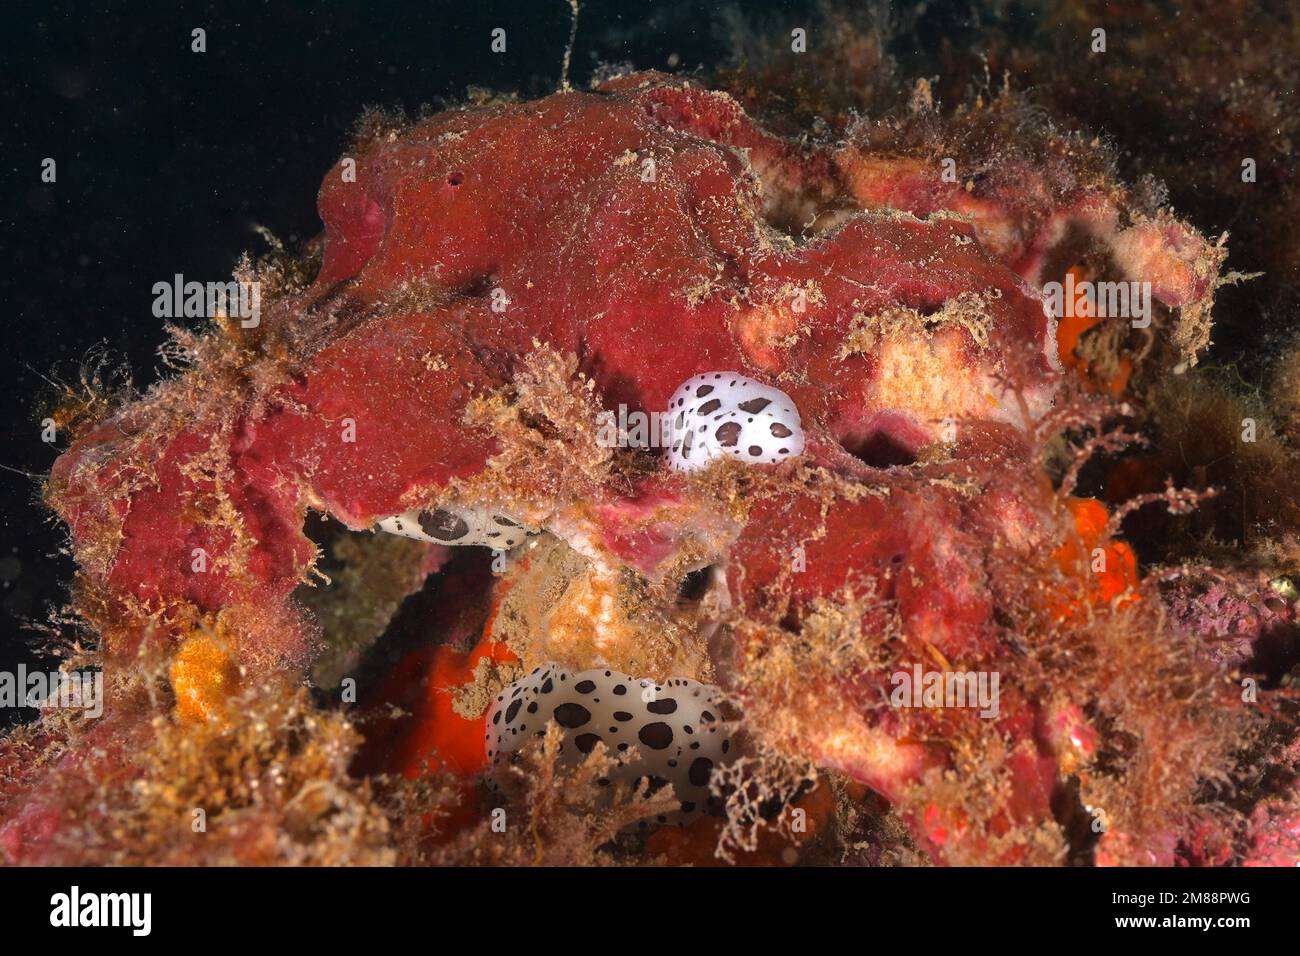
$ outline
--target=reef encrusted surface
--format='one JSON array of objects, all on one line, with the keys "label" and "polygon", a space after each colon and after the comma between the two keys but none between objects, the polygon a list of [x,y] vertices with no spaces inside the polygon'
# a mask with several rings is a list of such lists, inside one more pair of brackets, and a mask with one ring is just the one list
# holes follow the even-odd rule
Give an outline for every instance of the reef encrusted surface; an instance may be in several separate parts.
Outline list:
[{"label": "reef encrusted surface", "polygon": [[[1093,277],[1150,284],[1154,302],[1147,374],[1191,367],[1203,347],[1226,249],[1117,182],[1096,143],[1045,124],[1027,129],[1010,94],[942,117],[919,86],[906,116],[851,124],[831,143],[769,134],[728,95],[645,72],[530,102],[493,101],[437,114],[407,127],[373,118],[319,190],[324,239],[304,260],[250,264],[240,278],[262,283],[262,314],[255,328],[227,318],[203,336],[178,331],[170,355],[186,369],[81,431],[51,473],[47,499],[67,523],[80,568],[73,608],[99,641],[75,661],[103,667],[110,703],[94,725],[50,715],[0,742],[0,855],[22,863],[116,860],[310,862],[698,861],[716,850],[790,862],[763,837],[774,832],[812,859],[973,863],[1273,862],[1295,858],[1296,796],[1244,797],[1237,769],[1253,747],[1282,767],[1265,691],[1246,701],[1237,671],[1251,656],[1213,654],[1189,607],[1169,619],[1160,585],[1117,534],[1125,511],[1077,495],[1088,456],[1117,450],[1132,357],[1078,353],[1079,326],[1058,326],[1039,289],[1084,262]],[[533,771],[489,791],[483,725],[493,696],[523,672],[552,662],[573,672],[604,668],[652,681],[701,681],[720,688],[744,755],[712,778],[721,811],[682,830],[627,832],[667,808],[660,793],[596,800],[605,748],[575,770],[559,766],[554,732],[527,750]],[[683,382],[730,369],[791,398],[803,427],[803,453],[774,465],[727,460],[681,473],[652,448],[598,441],[604,412],[662,413]],[[435,544],[356,535],[395,515],[443,507],[503,515],[545,532],[479,566]],[[897,699],[898,673],[993,679],[996,697],[979,707]],[[425,641],[386,648],[385,626],[423,606]],[[328,515],[336,583],[307,590],[329,557],[304,530]],[[488,815],[502,799],[532,821],[496,839]],[[1186,512],[1198,497],[1172,488],[1145,501]],[[205,841],[180,823],[206,807]],[[791,807],[814,817],[811,831],[792,825]]]}]

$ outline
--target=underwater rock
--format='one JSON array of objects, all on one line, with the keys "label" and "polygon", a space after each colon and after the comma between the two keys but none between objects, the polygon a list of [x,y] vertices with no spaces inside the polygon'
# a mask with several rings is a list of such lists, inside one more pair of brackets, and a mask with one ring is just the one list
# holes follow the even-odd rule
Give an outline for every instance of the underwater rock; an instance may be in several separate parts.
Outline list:
[{"label": "underwater rock", "polygon": [[[240,665],[292,681],[314,656],[314,624],[292,597],[318,557],[302,526],[310,509],[358,531],[372,526],[450,544],[420,516],[441,514],[465,524],[464,543],[488,544],[483,516],[508,515],[521,545],[490,590],[445,597],[493,608],[481,632],[528,666],[634,673],[658,683],[708,681],[737,703],[758,752],[839,772],[890,800],[920,850],[938,863],[1060,862],[1092,844],[1072,837],[1061,797],[1071,777],[1088,805],[1106,809],[1110,859],[1169,861],[1203,772],[1226,765],[1243,722],[1210,670],[1160,625],[1157,602],[1106,520],[1090,527],[1042,465],[1049,440],[1088,421],[1060,360],[1057,324],[1036,288],[1080,229],[1169,309],[1201,309],[1212,293],[1223,252],[1170,214],[1143,218],[1117,183],[1061,176],[1021,158],[1017,187],[952,184],[928,158],[876,148],[864,127],[836,145],[794,144],[760,129],[729,96],[654,74],[631,74],[585,91],[441,112],[402,130],[371,129],[324,179],[319,196],[325,251],[314,281],[267,297],[255,337],[221,328],[192,348],[193,366],[79,436],[53,467],[47,497],[66,522],[102,630],[103,666],[130,670],[143,645],[167,656],[191,637],[195,619],[223,618]],[[736,416],[736,447],[750,451],[749,425],[766,427],[754,469],[723,459],[706,470],[641,450],[599,447],[598,415],[622,404],[649,414],[671,407],[692,387],[688,417]],[[411,736],[465,754],[488,709],[491,672],[449,688],[412,669],[426,696],[463,692],[464,728]],[[710,410],[701,378],[731,368],[746,401]],[[1173,781],[1122,772],[1163,763],[1186,770]],[[428,720],[449,721],[447,706],[427,707]],[[481,768],[468,757],[451,768],[472,776]],[[21,851],[38,857],[51,829]],[[714,430],[708,456],[731,445]]]}]

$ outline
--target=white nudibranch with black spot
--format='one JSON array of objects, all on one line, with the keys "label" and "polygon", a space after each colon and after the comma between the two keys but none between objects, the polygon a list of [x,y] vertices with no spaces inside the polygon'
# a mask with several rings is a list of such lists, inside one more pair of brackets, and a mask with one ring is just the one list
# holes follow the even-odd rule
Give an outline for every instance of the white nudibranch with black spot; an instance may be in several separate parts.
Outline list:
[{"label": "white nudibranch with black spot", "polygon": [[654,786],[671,785],[679,806],[672,819],[703,811],[716,803],[709,786],[713,770],[735,758],[730,726],[721,718],[719,689],[690,679],[672,678],[660,684],[603,668],[573,673],[557,663],[548,663],[505,688],[489,709],[486,727],[485,752],[494,765],[500,765],[534,737],[543,736],[552,721],[564,732],[559,761],[569,765],[578,764],[602,742],[616,762],[615,769],[598,783],[603,786],[649,778]]},{"label": "white nudibranch with black spot", "polygon": [[447,504],[431,510],[414,509],[383,519],[376,524],[379,529],[387,532],[437,544],[463,546],[484,546],[503,551],[512,549],[524,541],[526,537],[537,535],[540,531],[498,512],[482,508],[468,508]]},{"label": "white nudibranch with black spot", "polygon": [[728,457],[751,464],[774,464],[803,454],[804,437],[799,412],[790,397],[780,390],[757,382],[734,372],[711,372],[695,376],[679,387],[670,399],[668,414],[672,424],[672,439],[666,454],[670,467],[681,472],[705,468],[715,460]]}]

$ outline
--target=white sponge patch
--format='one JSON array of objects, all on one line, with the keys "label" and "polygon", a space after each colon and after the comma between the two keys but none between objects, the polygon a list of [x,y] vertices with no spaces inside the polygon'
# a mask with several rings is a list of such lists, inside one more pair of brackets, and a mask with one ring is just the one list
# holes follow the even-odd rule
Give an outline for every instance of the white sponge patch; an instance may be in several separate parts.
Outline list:
[{"label": "white sponge patch", "polygon": [[800,417],[793,401],[783,392],[733,372],[713,372],[695,376],[678,388],[671,398],[668,413],[672,422],[672,442],[666,454],[670,466],[679,471],[691,471],[705,468],[715,460],[728,457],[751,464],[774,464],[803,454],[804,438]]},{"label": "white sponge patch", "polygon": [[556,663],[544,665],[505,689],[494,701],[487,718],[486,754],[497,765],[534,737],[544,735],[549,722],[557,723],[564,733],[560,760],[571,765],[581,762],[601,742],[616,761],[616,769],[600,785],[650,778],[652,785],[671,785],[679,804],[679,816],[705,810],[712,802],[709,785],[714,769],[734,758],[729,728],[720,718],[718,689],[689,679],[670,679],[661,684],[602,668],[573,673]]},{"label": "white sponge patch", "polygon": [[484,508],[464,508],[452,505],[445,505],[433,510],[412,510],[380,520],[377,527],[387,532],[442,545],[478,545],[504,551],[515,547],[527,537],[539,534],[541,530],[529,527],[505,515]]}]

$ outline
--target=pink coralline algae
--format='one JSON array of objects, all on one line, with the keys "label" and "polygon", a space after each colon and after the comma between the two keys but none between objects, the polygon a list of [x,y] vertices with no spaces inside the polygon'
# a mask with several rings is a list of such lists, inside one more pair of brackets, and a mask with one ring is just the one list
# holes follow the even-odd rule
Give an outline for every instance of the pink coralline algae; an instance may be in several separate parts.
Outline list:
[{"label": "pink coralline algae", "polygon": [[[151,647],[168,656],[200,627],[217,627],[243,673],[297,679],[319,651],[319,627],[298,596],[319,555],[303,529],[311,511],[359,532],[399,515],[474,508],[550,532],[520,546],[475,601],[492,614],[468,639],[507,645],[523,667],[607,668],[655,680],[698,680],[722,688],[755,772],[774,762],[867,785],[898,814],[917,853],[941,863],[1174,862],[1189,833],[1244,834],[1245,821],[1207,816],[1195,801],[1203,780],[1222,777],[1252,718],[1231,681],[1226,686],[1193,637],[1165,625],[1156,587],[1124,568],[1098,568],[1096,554],[1132,556],[1113,542],[1115,528],[1087,527],[1051,458],[1105,413],[1058,354],[1057,326],[1036,289],[1073,265],[1082,241],[1120,280],[1149,282],[1178,362],[1194,363],[1224,251],[1164,210],[1145,209],[1109,176],[1071,164],[1087,143],[1047,132],[1028,144],[996,139],[999,176],[949,177],[937,156],[863,120],[834,145],[796,144],[766,133],[727,96],[653,74],[632,74],[587,91],[441,112],[402,130],[373,124],[320,187],[323,248],[314,279],[265,274],[260,326],[186,340],[192,367],[80,435],[52,470],[49,497],[71,530],[84,611],[101,632],[100,661],[111,677]],[[802,452],[775,464],[724,460],[679,473],[654,449],[602,447],[595,438],[602,410],[666,411],[683,382],[727,369],[790,399],[803,430]],[[18,808],[57,786],[71,756],[26,774],[0,805],[0,847],[15,860],[52,859],[61,817]],[[891,704],[898,674],[923,670],[951,688],[953,675],[998,675],[995,714],[915,692],[919,707]],[[1258,810],[1253,858],[1295,856],[1282,812]],[[502,677],[486,670],[457,706],[476,735]],[[149,709],[118,708],[96,733],[148,738]]]}]

